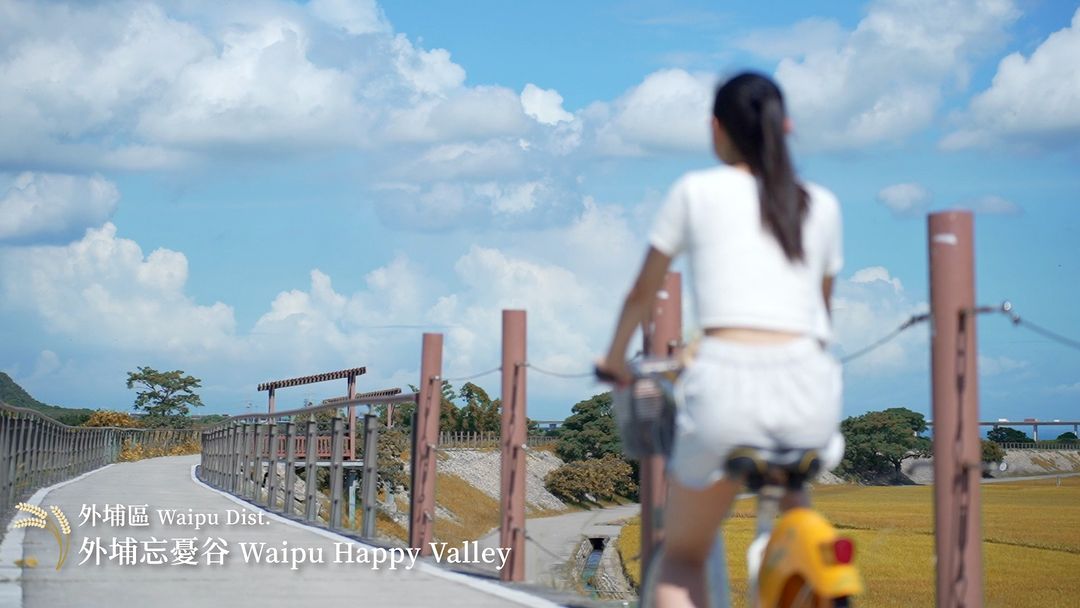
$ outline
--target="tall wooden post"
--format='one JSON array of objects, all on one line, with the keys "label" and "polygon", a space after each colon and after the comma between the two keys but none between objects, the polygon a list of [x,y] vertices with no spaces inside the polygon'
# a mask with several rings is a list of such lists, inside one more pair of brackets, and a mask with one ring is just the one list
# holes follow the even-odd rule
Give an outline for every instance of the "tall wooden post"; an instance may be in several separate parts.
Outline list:
[{"label": "tall wooden post", "polygon": [[[356,433],[356,424],[355,405],[349,405],[348,410],[347,439],[345,449],[346,460],[354,460],[356,457],[356,447],[355,443]],[[350,374],[347,378],[347,397],[350,401],[356,397],[356,374]]]},{"label": "tall wooden post", "polygon": [[982,603],[981,515],[980,508],[981,448],[979,440],[977,362],[974,288],[973,217],[969,211],[951,211],[929,214],[929,239],[931,317],[934,479],[937,570],[937,607],[981,608]]},{"label": "tall wooden post", "polygon": [[365,430],[363,469],[361,485],[362,515],[362,536],[366,538],[374,538],[376,531],[376,498],[378,422],[378,416],[374,414],[367,414],[364,418],[364,432]]},{"label": "tall wooden post", "polygon": [[504,310],[502,317],[502,359],[501,476],[501,518],[499,547],[511,549],[507,561],[500,573],[500,579],[504,581],[523,581],[525,576],[525,542],[526,455],[525,450],[527,426],[526,421],[526,312],[522,310]]},{"label": "tall wooden post", "polygon": [[[665,278],[663,287],[656,297],[650,318],[643,329],[643,350],[648,357],[667,357],[676,355],[681,349],[682,322],[681,315],[681,274],[670,271]],[[662,539],[662,512],[666,501],[667,483],[665,476],[665,463],[662,456],[656,455],[641,460],[639,474],[642,531],[641,540],[641,564],[646,566],[652,563],[652,557],[656,547]]]},{"label": "tall wooden post", "polygon": [[435,449],[437,444],[442,390],[442,365],[443,335],[439,333],[424,333],[423,337],[420,388],[413,432],[414,440],[412,448],[412,479],[409,535],[410,547],[420,549],[420,555],[430,555],[434,520],[436,461]]}]

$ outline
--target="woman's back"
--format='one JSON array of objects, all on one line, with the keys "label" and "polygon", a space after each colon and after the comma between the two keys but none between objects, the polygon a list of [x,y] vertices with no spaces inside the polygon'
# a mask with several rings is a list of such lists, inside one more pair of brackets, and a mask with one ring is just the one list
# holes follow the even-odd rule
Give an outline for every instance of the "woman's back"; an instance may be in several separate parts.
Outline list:
[{"label": "woman's back", "polygon": [[827,341],[830,337],[830,327],[821,290],[822,277],[836,275],[842,265],[840,212],[836,199],[828,190],[814,184],[804,184],[809,197],[807,212],[802,224],[802,259],[793,261],[786,256],[776,237],[763,225],[757,179],[746,171],[728,165],[687,173],[675,183],[657,218],[650,236],[650,244],[671,258],[686,252],[692,277],[693,293],[700,327],[733,327],[763,329],[808,335]]}]

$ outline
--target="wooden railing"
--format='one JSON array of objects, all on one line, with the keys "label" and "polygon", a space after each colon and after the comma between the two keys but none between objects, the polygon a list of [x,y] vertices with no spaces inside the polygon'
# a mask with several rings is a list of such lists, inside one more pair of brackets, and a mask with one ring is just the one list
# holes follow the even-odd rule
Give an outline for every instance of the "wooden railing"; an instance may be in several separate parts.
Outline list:
[{"label": "wooden railing", "polygon": [[[469,449],[500,448],[500,433],[494,432],[440,432],[438,447],[442,449]],[[530,448],[535,448],[553,445],[558,441],[558,437],[552,437],[539,434],[529,434],[526,439],[526,445]]]},{"label": "wooden railing", "polygon": [[[351,526],[353,522],[344,516],[344,462],[355,458],[340,410],[348,406],[416,402],[416,393],[340,401],[281,412],[236,416],[203,430],[201,463],[197,475],[206,483],[273,511],[295,517],[299,516],[309,523],[318,524],[321,518],[331,530]],[[369,413],[365,418],[365,458],[363,462],[364,536],[374,536],[375,513],[374,508],[376,470],[375,463],[377,417]],[[329,467],[330,489],[329,505],[318,490],[317,483],[304,483],[304,496],[296,496],[297,468],[303,466],[305,479],[315,482],[314,472],[320,461]],[[325,411],[334,411],[329,434],[320,434],[314,414]],[[282,480],[278,474],[278,465],[284,465]]]},{"label": "wooden railing", "polygon": [[1080,442],[1065,441],[1061,442],[1051,441],[1041,441],[1037,442],[1007,442],[998,444],[1004,449],[1011,449],[1034,450],[1038,449],[1051,450],[1073,450],[1080,451]]}]

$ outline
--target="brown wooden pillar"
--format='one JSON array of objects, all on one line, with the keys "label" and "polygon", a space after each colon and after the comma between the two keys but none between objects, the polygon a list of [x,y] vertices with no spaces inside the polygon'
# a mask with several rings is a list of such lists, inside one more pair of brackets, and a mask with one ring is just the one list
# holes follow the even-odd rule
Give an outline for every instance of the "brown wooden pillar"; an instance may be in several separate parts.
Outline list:
[{"label": "brown wooden pillar", "polygon": [[[356,429],[355,406],[351,404],[348,408],[348,418],[347,439],[345,449],[345,455],[347,459],[352,460],[356,457],[355,445]],[[347,397],[350,401],[356,397],[356,374],[350,374],[347,378]]]},{"label": "brown wooden pillar", "polygon": [[[656,296],[650,319],[643,328],[643,350],[648,357],[671,357],[681,351],[682,320],[681,309],[681,274],[670,271],[665,277],[663,286]],[[662,539],[662,513],[666,500],[667,486],[664,457],[658,455],[642,459],[640,463],[639,477],[642,531],[641,540],[641,562],[643,569],[650,563],[655,549]]]},{"label": "brown wooden pillar", "polygon": [[974,309],[975,281],[974,276],[973,217],[969,211],[951,211],[929,214],[929,229],[932,371],[935,520],[937,565],[936,574],[937,607],[982,607],[981,513],[980,508],[981,450],[979,437],[976,332]]},{"label": "brown wooden pillar", "polygon": [[499,574],[502,581],[523,581],[525,577],[525,541],[526,457],[525,448],[527,427],[526,418],[526,312],[522,310],[504,310],[502,316],[502,361],[501,472],[501,518],[499,547],[511,549],[507,562]]},{"label": "brown wooden pillar", "polygon": [[443,335],[439,333],[423,333],[420,387],[413,433],[415,439],[412,448],[412,476],[409,538],[410,547],[420,549],[420,555],[430,555],[434,520],[436,459],[435,449],[437,444],[442,390],[442,365]]}]

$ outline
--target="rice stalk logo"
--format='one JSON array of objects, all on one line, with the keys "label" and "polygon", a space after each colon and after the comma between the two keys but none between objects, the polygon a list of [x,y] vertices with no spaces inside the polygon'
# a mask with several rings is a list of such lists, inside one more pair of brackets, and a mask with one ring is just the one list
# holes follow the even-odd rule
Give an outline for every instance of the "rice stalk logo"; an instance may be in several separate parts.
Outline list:
[{"label": "rice stalk logo", "polygon": [[[50,507],[51,514],[55,522],[49,518],[49,513],[40,507],[26,503],[17,503],[16,509],[31,515],[15,521],[11,524],[11,528],[25,528],[32,527],[46,529],[52,533],[58,544],[60,551],[56,565],[56,570],[60,570],[68,554],[70,547],[71,528],[68,520],[60,508],[54,505]],[[34,567],[38,564],[34,557],[28,557],[23,560],[16,560],[16,564],[25,567]]]}]

